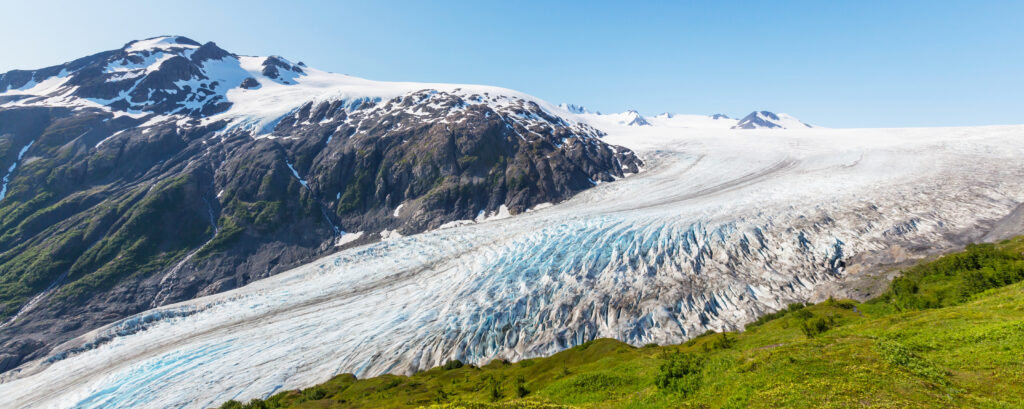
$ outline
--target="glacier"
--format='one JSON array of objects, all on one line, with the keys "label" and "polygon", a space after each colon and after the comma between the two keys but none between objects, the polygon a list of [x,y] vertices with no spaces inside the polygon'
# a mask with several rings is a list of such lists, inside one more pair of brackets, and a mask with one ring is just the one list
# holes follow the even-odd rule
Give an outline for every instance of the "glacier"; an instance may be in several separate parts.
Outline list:
[{"label": "glacier", "polygon": [[635,344],[680,342],[709,330],[736,330],[759,315],[796,301],[821,300],[847,279],[883,265],[955,248],[985,235],[1024,201],[1024,126],[884,129],[797,129],[735,130],[682,125],[630,127],[597,115],[577,115],[565,110],[559,113],[606,131],[605,141],[638,151],[647,164],[643,172],[589,189],[564,202],[506,218],[494,218],[352,248],[235,290],[151,310],[112,324],[62,345],[48,356],[0,376],[0,394],[11,407],[52,408],[211,408],[229,399],[246,400],[319,383],[346,371],[364,377],[387,373],[410,373],[454,359],[480,364],[499,358],[513,360],[546,355],[594,338],[611,337]]}]

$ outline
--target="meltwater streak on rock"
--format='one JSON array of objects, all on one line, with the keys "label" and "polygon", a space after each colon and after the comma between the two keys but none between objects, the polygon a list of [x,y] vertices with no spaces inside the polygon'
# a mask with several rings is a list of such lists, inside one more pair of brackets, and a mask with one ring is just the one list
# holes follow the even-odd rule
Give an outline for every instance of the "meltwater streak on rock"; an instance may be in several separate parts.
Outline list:
[{"label": "meltwater streak on rock", "polygon": [[[817,131],[813,133],[729,135],[662,141],[660,152],[648,152],[648,171],[582,193],[562,204],[508,219],[431,232],[344,251],[311,264],[226,293],[163,308],[190,314],[148,312],[137,332],[115,324],[75,342],[79,346],[97,338],[105,341],[52,362],[38,361],[6,376],[0,392],[15,407],[213,407],[228,399],[246,400],[283,390],[309,386],[346,371],[366,377],[386,372],[405,373],[434,366],[454,357],[478,364],[497,357],[516,359],[548,354],[596,337],[614,337],[637,345],[649,342],[677,342],[709,329],[734,329],[761,313],[810,297],[817,285],[844,275],[844,261],[852,256],[886,251],[894,243],[913,250],[929,243],[949,247],[981,234],[1024,201],[1023,127],[978,128],[972,136],[944,130],[899,131],[900,142],[868,144],[856,131]],[[892,135],[874,135],[883,142]]]}]

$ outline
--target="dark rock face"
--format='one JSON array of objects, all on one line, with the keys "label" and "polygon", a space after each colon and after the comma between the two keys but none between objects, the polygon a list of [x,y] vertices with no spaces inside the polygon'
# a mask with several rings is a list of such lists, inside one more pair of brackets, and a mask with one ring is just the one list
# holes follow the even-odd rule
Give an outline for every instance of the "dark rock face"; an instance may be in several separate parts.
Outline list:
[{"label": "dark rock face", "polygon": [[24,357],[30,357],[35,352],[41,349],[45,346],[42,342],[32,339],[23,339],[9,342],[1,347],[4,352],[0,352],[0,373],[17,367],[22,362]]},{"label": "dark rock face", "polygon": [[[388,229],[409,233],[434,228],[448,221],[475,218],[481,211],[491,212],[505,206],[516,214],[540,203],[561,201],[601,181],[610,181],[638,170],[639,160],[627,150],[600,143],[596,129],[568,125],[564,120],[551,116],[534,103],[518,100],[508,107],[495,108],[483,102],[484,95],[459,96],[429,89],[387,101],[373,102],[359,101],[357,110],[346,109],[340,101],[309,104],[279,122],[274,133],[295,156],[294,168],[308,183],[308,192],[327,206],[345,231],[377,231]],[[393,213],[402,204],[398,217]]]},{"label": "dark rock face", "polygon": [[[152,69],[132,73],[131,87],[119,81],[109,65],[132,67],[154,59],[154,51],[115,50],[44,70],[11,72],[0,77],[0,90],[21,87],[65,72],[74,93],[108,101],[107,109],[20,105],[0,106],[0,172],[6,173],[6,196],[0,200],[0,372],[45,355],[53,346],[101,325],[153,307],[234,288],[296,266],[336,250],[341,232],[365,232],[357,244],[379,239],[383,230],[410,234],[506,208],[516,214],[544,202],[559,202],[596,184],[637,172],[642,164],[631,151],[601,142],[601,131],[552,115],[533,102],[506,96],[423,90],[385,100],[373,98],[308,102],[278,120],[269,135],[256,136],[247,130],[229,128],[209,116],[230,108],[224,92],[235,87],[259,88],[256,78],[241,76],[238,84],[207,83],[206,62],[235,58],[212,43],[202,45],[180,37],[160,50],[162,61]],[[306,71],[279,58],[268,58],[262,70],[284,85]]]}]

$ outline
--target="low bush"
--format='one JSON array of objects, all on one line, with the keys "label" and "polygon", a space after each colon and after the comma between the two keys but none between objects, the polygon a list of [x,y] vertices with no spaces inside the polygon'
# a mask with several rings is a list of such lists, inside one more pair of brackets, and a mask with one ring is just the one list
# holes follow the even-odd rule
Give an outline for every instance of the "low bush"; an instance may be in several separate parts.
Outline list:
[{"label": "low bush", "polygon": [[655,378],[655,383],[659,390],[671,393],[677,393],[686,396],[696,392],[700,385],[700,374],[704,361],[704,357],[690,353],[676,353],[670,355],[666,361],[659,366],[659,371]]},{"label": "low bush", "polygon": [[801,325],[801,329],[808,338],[812,338],[833,328],[836,324],[834,316],[830,315],[826,317],[811,318],[803,321]]}]

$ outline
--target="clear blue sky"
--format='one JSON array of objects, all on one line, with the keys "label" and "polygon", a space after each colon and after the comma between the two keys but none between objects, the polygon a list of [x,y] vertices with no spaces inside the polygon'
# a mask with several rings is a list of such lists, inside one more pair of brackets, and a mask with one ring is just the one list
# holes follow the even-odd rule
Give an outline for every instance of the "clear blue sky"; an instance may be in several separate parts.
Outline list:
[{"label": "clear blue sky", "polygon": [[680,1],[676,2],[430,1],[134,1],[93,2],[39,0],[6,2],[0,8],[0,72],[51,65],[96,52],[117,48],[129,40],[176,33],[201,42],[214,41],[231,52],[252,55],[276,54],[326,70],[375,79],[490,84],[516,89],[550,101],[575,103],[606,112],[636,109],[647,115],[663,112],[742,115],[757,108],[789,113],[811,123],[835,127],[968,125],[1024,123],[1024,1]]}]

